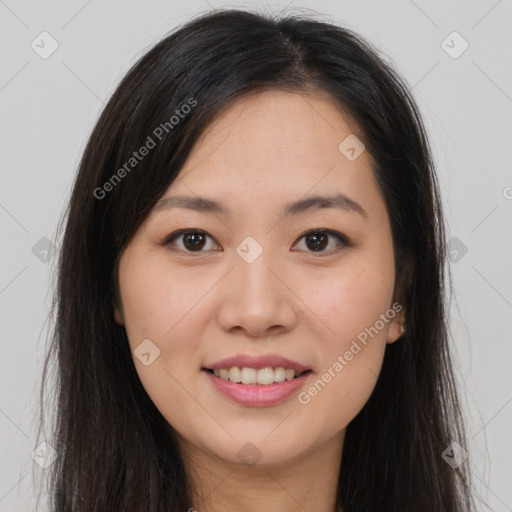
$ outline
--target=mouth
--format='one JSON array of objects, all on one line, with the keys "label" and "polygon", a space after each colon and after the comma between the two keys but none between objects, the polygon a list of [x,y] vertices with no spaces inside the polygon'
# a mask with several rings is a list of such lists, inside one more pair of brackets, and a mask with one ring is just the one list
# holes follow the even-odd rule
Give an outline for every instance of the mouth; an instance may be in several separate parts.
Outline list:
[{"label": "mouth", "polygon": [[257,407],[274,406],[285,401],[307,384],[315,370],[279,354],[270,354],[258,355],[239,353],[239,354],[214,362],[205,364],[201,369],[201,373],[207,377],[209,382],[217,392],[240,405],[251,407]]},{"label": "mouth", "polygon": [[284,402],[305,386],[313,372],[310,368],[296,372],[292,369],[287,369],[283,367],[266,367],[260,368],[238,367],[215,369],[203,367],[201,373],[205,375],[212,386],[222,396],[242,406],[254,408],[276,406]]},{"label": "mouth", "polygon": [[222,380],[231,382],[237,384],[244,385],[269,386],[294,380],[312,373],[312,370],[308,369],[300,371],[290,368],[286,368],[282,366],[274,367],[269,366],[256,369],[257,368],[232,366],[233,367],[216,369],[208,368],[201,369]]}]

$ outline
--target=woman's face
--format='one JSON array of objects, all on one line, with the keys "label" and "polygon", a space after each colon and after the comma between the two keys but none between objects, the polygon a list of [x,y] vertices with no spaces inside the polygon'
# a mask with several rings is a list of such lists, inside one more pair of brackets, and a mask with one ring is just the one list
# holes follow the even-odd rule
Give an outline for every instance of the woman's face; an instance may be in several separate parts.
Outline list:
[{"label": "woman's face", "polygon": [[[116,322],[125,325],[137,372],[150,398],[186,444],[216,458],[235,463],[279,464],[297,460],[330,442],[343,440],[344,430],[370,397],[380,370],[386,344],[401,336],[399,306],[394,307],[394,258],[389,217],[371,167],[371,157],[354,137],[354,130],[328,97],[319,93],[309,95],[267,90],[241,99],[217,118],[203,135],[177,178],[162,197],[182,199],[159,203],[121,256],[118,272],[122,305],[115,312]],[[309,370],[298,379],[289,380],[294,363]],[[207,370],[225,368],[219,377]],[[182,229],[187,232],[168,237]]]}]

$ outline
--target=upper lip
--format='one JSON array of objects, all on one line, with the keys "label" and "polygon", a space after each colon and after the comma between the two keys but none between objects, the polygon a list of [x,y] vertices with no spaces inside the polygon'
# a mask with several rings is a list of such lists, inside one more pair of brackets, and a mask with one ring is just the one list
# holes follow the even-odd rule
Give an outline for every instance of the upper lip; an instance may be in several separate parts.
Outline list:
[{"label": "upper lip", "polygon": [[310,369],[310,368],[288,358],[275,354],[271,354],[259,356],[254,356],[242,354],[226,358],[211,364],[205,366],[202,368],[211,370],[218,369],[228,369],[235,366],[242,368],[244,367],[258,369],[269,367],[275,368],[278,367],[283,367],[286,369],[292,369],[298,372],[302,372]]}]

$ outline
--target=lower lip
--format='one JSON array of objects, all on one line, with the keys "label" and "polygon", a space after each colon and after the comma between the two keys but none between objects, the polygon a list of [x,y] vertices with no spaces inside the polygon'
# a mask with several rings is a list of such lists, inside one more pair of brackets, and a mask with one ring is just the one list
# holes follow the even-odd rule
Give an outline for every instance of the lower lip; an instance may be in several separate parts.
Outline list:
[{"label": "lower lip", "polygon": [[203,370],[216,388],[223,394],[239,404],[252,407],[260,407],[276,405],[282,402],[295,392],[301,388],[312,373],[311,371],[289,381],[267,385],[249,385],[237,383],[222,379],[207,371]]}]

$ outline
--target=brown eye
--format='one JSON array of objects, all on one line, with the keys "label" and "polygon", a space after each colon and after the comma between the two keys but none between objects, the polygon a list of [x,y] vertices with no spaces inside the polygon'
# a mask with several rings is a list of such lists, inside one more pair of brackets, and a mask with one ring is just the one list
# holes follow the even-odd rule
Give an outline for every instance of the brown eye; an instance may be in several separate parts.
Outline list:
[{"label": "brown eye", "polygon": [[311,249],[315,251],[322,251],[328,244],[328,235],[324,233],[314,233],[307,236],[306,239],[306,245]]},{"label": "brown eye", "polygon": [[[207,244],[208,239],[213,240],[213,239],[203,231],[197,230],[181,230],[168,236],[161,244],[165,246],[175,245],[180,250],[187,252],[204,252],[203,250]],[[216,244],[214,243],[211,248],[215,248]]]},{"label": "brown eye", "polygon": [[[349,246],[349,240],[343,234],[329,230],[315,230],[309,232],[302,236],[300,240],[304,239],[306,247],[309,252],[327,252],[340,246]],[[329,245],[331,237],[337,241],[334,247],[329,248],[325,250]]]},{"label": "brown eye", "polygon": [[200,250],[204,247],[205,243],[205,238],[204,234],[197,232],[192,233],[188,233],[184,234],[182,239],[184,242],[184,246],[189,250]]},{"label": "brown eye", "polygon": [[[169,247],[170,250],[176,250],[188,253],[199,253],[214,249],[218,247],[213,238],[205,232],[201,230],[192,230],[179,230],[167,236],[161,243],[161,245]],[[346,236],[338,232],[324,229],[320,230],[316,229],[305,233],[299,240],[304,239],[306,248],[302,250],[308,252],[319,253],[330,252],[344,246],[350,246],[350,241]],[[208,247],[209,239],[211,245]]]}]

